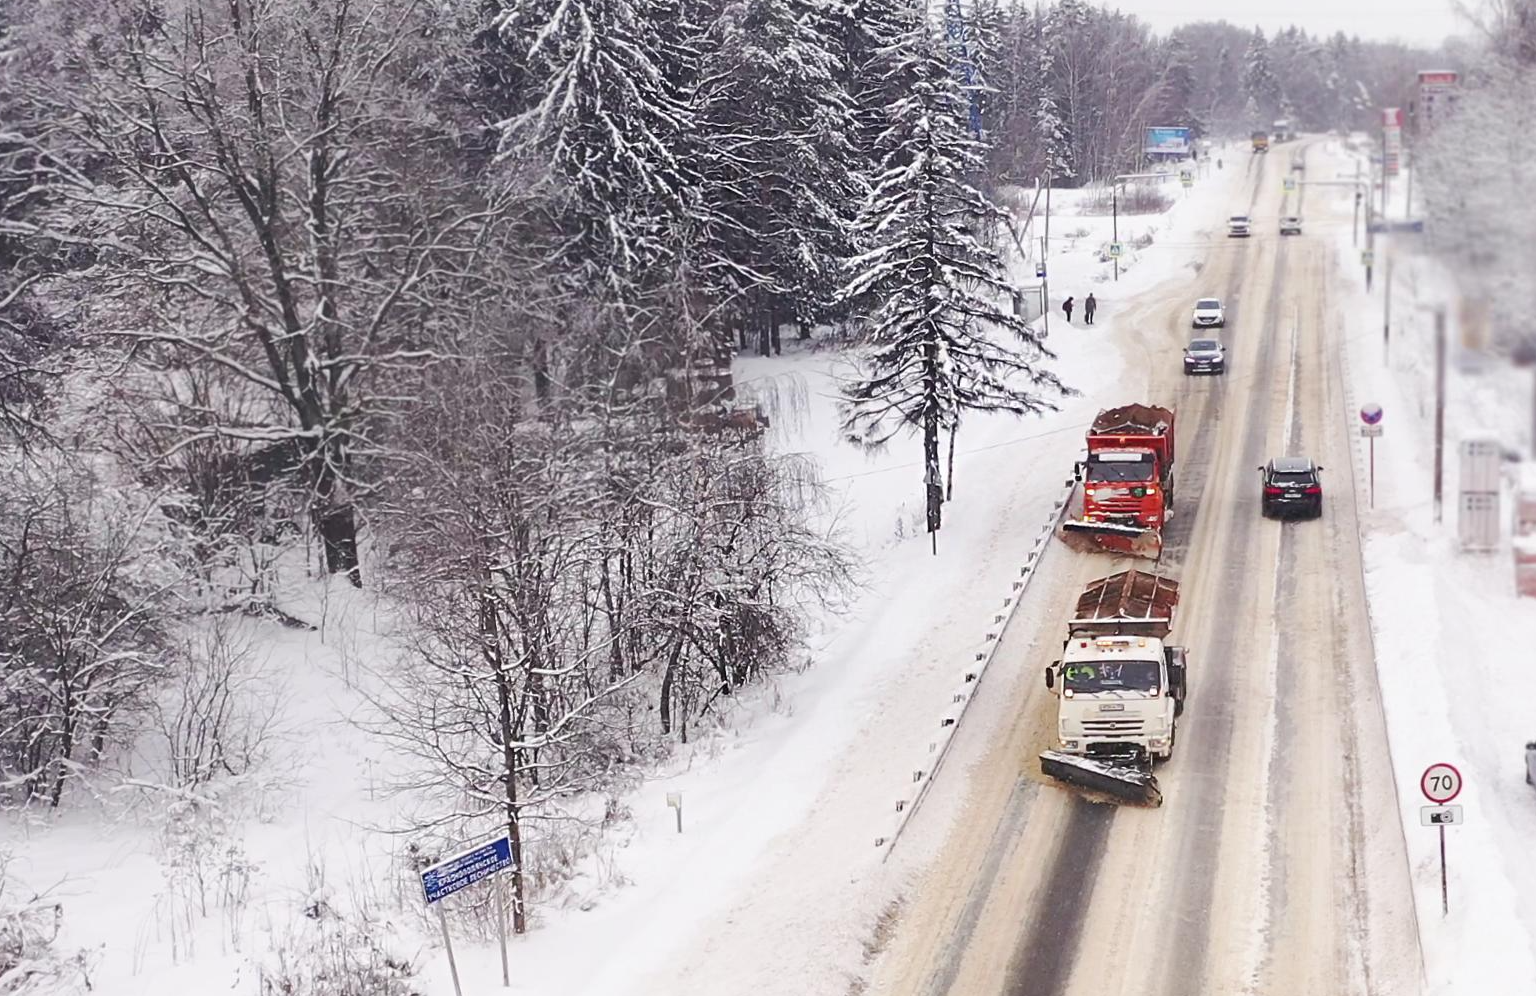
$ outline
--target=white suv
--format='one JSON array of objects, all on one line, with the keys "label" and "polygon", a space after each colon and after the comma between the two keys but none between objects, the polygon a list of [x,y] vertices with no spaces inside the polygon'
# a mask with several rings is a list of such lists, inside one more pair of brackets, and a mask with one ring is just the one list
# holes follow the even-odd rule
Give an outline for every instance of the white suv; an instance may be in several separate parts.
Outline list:
[{"label": "white suv", "polygon": [[1225,327],[1224,309],[1220,300],[1216,298],[1203,298],[1196,301],[1192,317],[1192,326],[1196,328],[1202,328]]}]

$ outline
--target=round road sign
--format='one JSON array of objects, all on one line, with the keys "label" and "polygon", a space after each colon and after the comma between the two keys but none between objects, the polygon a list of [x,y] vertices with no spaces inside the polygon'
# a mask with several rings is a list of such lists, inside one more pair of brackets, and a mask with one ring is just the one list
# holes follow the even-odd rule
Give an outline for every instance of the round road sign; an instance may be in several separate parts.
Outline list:
[{"label": "round road sign", "polygon": [[1371,403],[1367,403],[1361,407],[1359,414],[1363,423],[1367,425],[1376,425],[1381,423],[1384,413],[1383,409],[1379,404]]},{"label": "round road sign", "polygon": [[1436,763],[1427,768],[1421,778],[1421,790],[1425,797],[1436,804],[1444,805],[1456,798],[1462,787],[1462,777],[1455,767],[1446,763]]}]

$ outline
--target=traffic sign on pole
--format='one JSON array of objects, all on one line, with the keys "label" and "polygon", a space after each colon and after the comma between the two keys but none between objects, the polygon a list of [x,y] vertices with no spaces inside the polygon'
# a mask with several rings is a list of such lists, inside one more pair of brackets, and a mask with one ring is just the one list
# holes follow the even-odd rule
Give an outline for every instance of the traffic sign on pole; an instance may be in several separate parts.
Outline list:
[{"label": "traffic sign on pole", "polygon": [[1441,808],[1425,807],[1421,808],[1421,823],[1438,827],[1441,870],[1442,915],[1448,915],[1448,883],[1445,828],[1448,824],[1460,824],[1461,807],[1445,805],[1458,796],[1464,783],[1459,772],[1453,765],[1441,762],[1430,765],[1421,776],[1421,790],[1425,797]]},{"label": "traffic sign on pole", "polygon": [[[463,996],[444,909],[440,901],[450,895],[513,866],[509,836],[503,835],[460,852],[425,869],[420,873],[427,905],[436,905],[456,996]],[[498,887],[497,910],[504,983],[509,985],[503,898]]]},{"label": "traffic sign on pole", "polygon": [[1384,414],[1382,407],[1375,403],[1367,403],[1361,407],[1359,414],[1362,424],[1360,428],[1361,435],[1369,440],[1369,507],[1374,510],[1374,446],[1376,437],[1381,436],[1383,431],[1382,421]]},{"label": "traffic sign on pole", "polygon": [[1438,805],[1448,804],[1458,796],[1462,787],[1462,777],[1455,767],[1447,763],[1436,763],[1429,766],[1421,777],[1420,790],[1429,801]]}]

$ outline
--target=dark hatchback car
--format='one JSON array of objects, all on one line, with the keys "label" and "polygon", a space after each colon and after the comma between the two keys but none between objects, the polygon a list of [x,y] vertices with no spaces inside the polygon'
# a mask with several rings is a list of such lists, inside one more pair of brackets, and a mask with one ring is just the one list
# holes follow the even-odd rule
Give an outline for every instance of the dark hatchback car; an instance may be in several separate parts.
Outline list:
[{"label": "dark hatchback car", "polygon": [[1316,518],[1322,515],[1321,468],[1309,459],[1297,457],[1280,457],[1259,468],[1262,478],[1261,509],[1265,517],[1300,515]]}]

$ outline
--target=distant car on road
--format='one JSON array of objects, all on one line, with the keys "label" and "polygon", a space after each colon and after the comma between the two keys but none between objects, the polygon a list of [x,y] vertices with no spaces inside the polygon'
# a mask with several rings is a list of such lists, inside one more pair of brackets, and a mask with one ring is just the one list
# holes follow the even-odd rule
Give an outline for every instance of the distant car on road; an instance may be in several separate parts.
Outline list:
[{"label": "distant car on road", "polygon": [[1305,172],[1305,166],[1304,159],[1300,156],[1296,156],[1291,159],[1290,168],[1294,171],[1301,172]]},{"label": "distant car on road", "polygon": [[1277,457],[1258,469],[1261,475],[1261,510],[1265,518],[1299,513],[1311,518],[1321,517],[1322,511],[1322,491],[1320,473],[1324,468],[1303,457]]},{"label": "distant car on road", "polygon": [[1237,215],[1230,218],[1228,224],[1228,231],[1229,237],[1238,238],[1246,238],[1250,236],[1250,220],[1248,216],[1242,215]]},{"label": "distant car on road", "polygon": [[1201,373],[1220,374],[1225,373],[1225,348],[1218,340],[1207,338],[1193,339],[1186,348],[1183,362],[1185,375]]},{"label": "distant car on road", "polygon": [[1287,216],[1280,219],[1280,235],[1298,235],[1302,234],[1302,219],[1298,216]]},{"label": "distant car on road", "polygon": [[1224,327],[1225,323],[1224,308],[1219,298],[1203,298],[1197,300],[1193,310],[1192,319],[1192,327],[1199,328]]},{"label": "distant car on road", "polygon": [[1526,774],[1525,778],[1528,785],[1536,785],[1536,741],[1525,743],[1525,756]]}]

